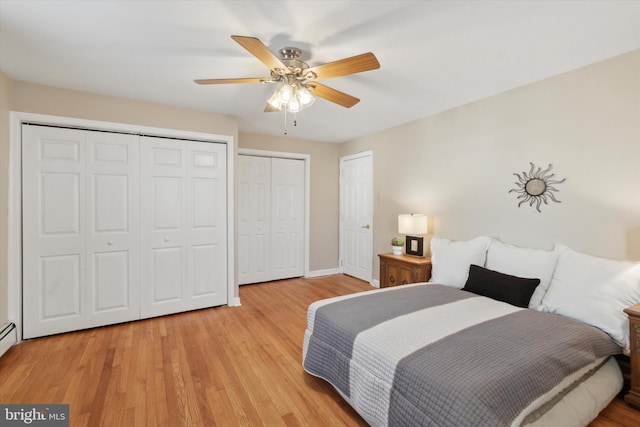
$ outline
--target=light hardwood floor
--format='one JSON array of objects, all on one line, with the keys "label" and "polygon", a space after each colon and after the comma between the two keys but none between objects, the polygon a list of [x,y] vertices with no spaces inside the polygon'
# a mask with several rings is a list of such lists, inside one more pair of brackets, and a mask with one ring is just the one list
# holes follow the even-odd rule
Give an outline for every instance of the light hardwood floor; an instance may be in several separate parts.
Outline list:
[{"label": "light hardwood floor", "polygon": [[[306,323],[306,309],[311,302],[324,298],[370,289],[368,284],[347,276],[338,275],[312,279],[296,279],[244,286],[240,288],[241,307],[220,307],[26,341],[12,348],[0,359],[0,403],[70,403],[71,426],[304,426],[365,426],[364,422],[327,383],[304,373],[301,366],[301,345]],[[640,413],[616,399],[590,427],[640,425]]]}]

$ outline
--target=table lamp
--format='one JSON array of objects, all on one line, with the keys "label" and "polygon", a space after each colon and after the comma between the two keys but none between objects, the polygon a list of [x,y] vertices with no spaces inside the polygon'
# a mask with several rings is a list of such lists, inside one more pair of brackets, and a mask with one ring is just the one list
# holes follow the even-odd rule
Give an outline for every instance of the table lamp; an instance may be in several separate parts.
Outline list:
[{"label": "table lamp", "polygon": [[424,238],[418,235],[424,235],[428,233],[428,222],[426,214],[400,214],[398,217],[398,233],[406,235],[406,246],[405,251],[407,255],[419,256],[423,256],[424,252],[423,251]]}]

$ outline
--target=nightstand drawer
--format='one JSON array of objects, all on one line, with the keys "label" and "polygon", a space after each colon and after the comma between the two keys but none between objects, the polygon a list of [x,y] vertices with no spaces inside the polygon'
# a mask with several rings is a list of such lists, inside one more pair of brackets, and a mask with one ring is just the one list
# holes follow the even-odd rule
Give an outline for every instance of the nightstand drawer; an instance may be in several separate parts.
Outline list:
[{"label": "nightstand drawer", "polygon": [[404,255],[383,254],[379,254],[380,262],[380,288],[402,285],[412,283],[425,282],[429,280],[431,271],[431,262],[430,258],[417,257]]}]

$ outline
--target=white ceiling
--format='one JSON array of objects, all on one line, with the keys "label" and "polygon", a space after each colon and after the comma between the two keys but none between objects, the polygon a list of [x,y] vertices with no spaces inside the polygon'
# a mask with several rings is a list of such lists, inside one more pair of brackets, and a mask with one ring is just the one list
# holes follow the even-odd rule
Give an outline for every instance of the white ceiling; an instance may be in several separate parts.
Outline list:
[{"label": "white ceiling", "polygon": [[148,0],[118,1],[0,0],[0,68],[12,79],[237,116],[241,131],[282,136],[284,121],[283,113],[263,113],[264,105],[274,86],[255,84],[196,86],[194,79],[269,76],[268,69],[229,37],[233,35],[257,36],[274,52],[287,45],[303,49],[303,59],[313,66],[370,51],[376,54],[382,68],[359,74],[323,80],[324,84],[362,99],[360,103],[349,110],[321,99],[298,116],[298,127],[289,126],[288,136],[319,141],[342,142],[401,124],[636,49],[640,49],[640,1],[361,1],[275,1],[255,0],[233,1],[196,1]]}]

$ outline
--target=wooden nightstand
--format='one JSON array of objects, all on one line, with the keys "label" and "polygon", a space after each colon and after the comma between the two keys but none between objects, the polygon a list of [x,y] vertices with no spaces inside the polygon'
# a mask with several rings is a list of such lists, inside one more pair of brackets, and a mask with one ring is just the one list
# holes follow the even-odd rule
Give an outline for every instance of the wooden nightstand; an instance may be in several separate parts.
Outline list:
[{"label": "wooden nightstand", "polygon": [[635,407],[640,409],[640,304],[624,309],[624,311],[629,316],[630,339],[630,376],[631,374],[630,388],[629,392],[624,396],[624,400]]},{"label": "wooden nightstand", "polygon": [[402,255],[384,254],[379,254],[380,262],[380,288],[402,285],[411,283],[424,282],[428,281],[431,275],[431,259],[429,258]]}]

